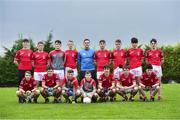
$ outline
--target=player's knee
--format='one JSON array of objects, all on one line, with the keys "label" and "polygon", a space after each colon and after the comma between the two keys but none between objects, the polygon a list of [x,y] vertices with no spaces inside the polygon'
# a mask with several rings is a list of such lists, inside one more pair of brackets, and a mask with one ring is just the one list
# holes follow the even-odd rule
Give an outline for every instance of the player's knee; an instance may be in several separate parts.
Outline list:
[{"label": "player's knee", "polygon": [[22,94],[21,93],[18,89],[18,91],[16,91],[16,95],[18,96]]},{"label": "player's knee", "polygon": [[160,86],[157,86],[156,89],[159,90],[160,88]]},{"label": "player's knee", "polygon": [[119,91],[121,90],[118,88],[116,88],[116,92]]},{"label": "player's knee", "polygon": [[76,92],[76,96],[77,94],[78,96],[81,94],[80,90],[77,90]]},{"label": "player's knee", "polygon": [[98,88],[97,93],[100,93],[101,91],[101,89],[99,89]]},{"label": "player's knee", "polygon": [[112,92],[115,93],[116,91],[115,87],[113,90],[112,88]]},{"label": "player's knee", "polygon": [[64,90],[62,90],[62,94],[65,95],[66,91]]},{"label": "player's knee", "polygon": [[40,90],[36,90],[34,94],[37,95],[41,94],[40,93]]},{"label": "player's knee", "polygon": [[134,91],[138,91],[139,89],[138,85],[137,87],[136,85],[134,88]]},{"label": "player's knee", "polygon": [[40,87],[40,89],[41,94],[44,90],[43,86],[41,89]]},{"label": "player's knee", "polygon": [[98,94],[96,93],[95,92],[93,96],[95,97],[98,97]]}]

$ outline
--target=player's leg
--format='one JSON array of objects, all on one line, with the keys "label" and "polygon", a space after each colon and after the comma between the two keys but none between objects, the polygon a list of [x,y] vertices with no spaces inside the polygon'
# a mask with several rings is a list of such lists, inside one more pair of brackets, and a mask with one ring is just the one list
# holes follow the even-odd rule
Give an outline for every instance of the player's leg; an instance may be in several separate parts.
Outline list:
[{"label": "player's leg", "polygon": [[[161,66],[153,65],[152,64],[153,68],[153,72],[154,70],[155,72],[156,73],[158,78],[159,78],[159,82],[161,86],[161,81],[163,73],[162,75],[162,67]],[[162,99],[161,98],[161,88],[159,88],[158,93],[158,100]]]},{"label": "player's leg", "polygon": [[75,97],[73,98],[72,99],[72,103],[77,103],[77,99],[81,96],[81,93],[79,89],[77,89],[75,93]]},{"label": "player's leg", "polygon": [[150,90],[145,87],[141,86],[139,86],[139,90],[143,98],[142,100],[145,101],[147,101],[147,97],[145,93],[145,91],[149,91]]},{"label": "player's leg", "polygon": [[34,90],[36,91],[32,92],[32,96],[34,103],[37,103],[37,100],[40,94],[40,91],[38,90]]},{"label": "player's leg", "polygon": [[116,89],[116,93],[117,93],[124,98],[123,99],[122,101],[127,101],[128,99],[128,98],[124,90],[119,88]]},{"label": "player's leg", "polygon": [[53,90],[54,102],[54,103],[58,103],[59,102],[58,99],[59,98],[61,94],[60,95],[61,91],[61,88],[60,87]]},{"label": "player's leg", "polygon": [[111,102],[115,101],[116,91],[115,87],[114,89],[109,90],[109,94],[110,100]]},{"label": "player's leg", "polygon": [[41,94],[45,100],[45,103],[48,103],[49,102],[49,98],[48,98],[50,95],[48,91],[48,89],[42,88],[41,88]]},{"label": "player's leg", "polygon": [[99,89],[98,88],[97,93],[100,98],[99,99],[100,102],[103,102],[104,100],[105,95],[104,94],[104,90],[103,89]]},{"label": "player's leg", "polygon": [[132,101],[134,101],[134,98],[138,91],[138,86],[135,86],[135,87],[131,89],[130,94],[129,100]]},{"label": "player's leg", "polygon": [[98,95],[99,94],[96,93],[92,94],[92,101],[93,103],[97,102],[98,96]]},{"label": "player's leg", "polygon": [[[157,87],[151,88],[151,95],[150,100],[153,101],[154,101],[154,98],[155,96],[158,92],[160,88],[160,86],[155,86]],[[159,96],[158,95],[158,97],[159,97]],[[159,101],[159,98],[158,99]]]},{"label": "player's leg", "polygon": [[98,88],[98,83],[99,83],[96,76],[96,71],[94,70],[89,71],[91,72],[92,79],[93,78],[96,82],[96,88]]},{"label": "player's leg", "polygon": [[26,102],[26,97],[24,92],[20,90],[16,91],[16,94],[19,99],[19,101],[17,102],[22,103]]}]

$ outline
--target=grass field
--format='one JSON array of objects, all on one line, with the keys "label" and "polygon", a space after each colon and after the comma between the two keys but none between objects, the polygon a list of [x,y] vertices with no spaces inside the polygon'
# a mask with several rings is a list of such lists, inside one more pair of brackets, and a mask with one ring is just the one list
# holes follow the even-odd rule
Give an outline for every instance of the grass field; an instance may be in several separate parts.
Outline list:
[{"label": "grass field", "polygon": [[137,98],[138,94],[136,97],[136,101],[132,102],[121,102],[122,98],[118,97],[117,101],[112,103],[111,102],[103,103],[81,104],[82,103],[74,104],[69,104],[61,103],[55,104],[51,103],[47,104],[44,104],[44,98],[40,97],[37,104],[31,103],[20,104],[17,102],[17,98],[15,95],[16,88],[0,88],[0,119],[180,119],[180,84],[167,84],[162,86],[162,100],[158,102],[157,100],[154,102],[139,102]]}]

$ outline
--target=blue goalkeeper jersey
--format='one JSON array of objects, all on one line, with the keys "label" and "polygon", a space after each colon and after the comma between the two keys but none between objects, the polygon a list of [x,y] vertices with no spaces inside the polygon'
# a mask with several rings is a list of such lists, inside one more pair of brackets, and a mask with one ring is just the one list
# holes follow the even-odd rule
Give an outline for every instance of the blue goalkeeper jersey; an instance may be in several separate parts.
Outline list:
[{"label": "blue goalkeeper jersey", "polygon": [[84,49],[78,52],[78,65],[80,65],[81,71],[95,70],[94,57],[95,51],[92,49]]}]

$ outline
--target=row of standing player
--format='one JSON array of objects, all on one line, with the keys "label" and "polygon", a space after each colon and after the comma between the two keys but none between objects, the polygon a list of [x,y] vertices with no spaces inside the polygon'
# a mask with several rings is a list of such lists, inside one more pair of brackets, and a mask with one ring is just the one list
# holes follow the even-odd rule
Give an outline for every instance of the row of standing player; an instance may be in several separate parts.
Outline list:
[{"label": "row of standing player", "polygon": [[[116,77],[119,71],[118,65],[124,65],[128,60],[130,68],[130,72],[135,75],[136,78],[138,82],[138,80],[142,74],[142,66],[141,68],[142,61],[144,57],[144,54],[142,49],[137,47],[138,46],[138,42],[137,38],[132,38],[131,40],[132,46],[129,50],[125,50],[121,48],[121,41],[116,39],[115,43],[116,49],[112,51],[112,53],[105,49],[106,42],[104,40],[100,40],[99,44],[100,48],[96,53],[93,49],[90,49],[90,41],[89,39],[85,39],[83,43],[85,48],[82,50],[78,52],[73,49],[74,42],[70,40],[68,43],[69,50],[66,50],[65,53],[60,49],[61,45],[61,41],[57,40],[55,42],[55,50],[49,53],[49,54],[43,51],[44,44],[41,42],[38,43],[38,51],[33,53],[32,52],[28,47],[29,41],[26,39],[23,40],[23,48],[17,52],[16,56],[14,60],[14,63],[18,65],[19,71],[19,79],[20,81],[23,77],[26,70],[31,70],[33,65],[35,69],[34,70],[34,78],[39,81],[42,80],[42,76],[46,73],[46,66],[50,66],[53,68],[54,72],[58,74],[61,80],[64,78],[64,64],[66,68],[65,70],[72,69],[74,70],[75,76],[77,76],[77,71],[76,66],[77,68],[76,60],[80,66],[80,79],[84,78],[85,72],[87,70],[91,72],[92,76],[92,78],[96,80],[97,83],[99,77],[102,73],[104,65],[112,62],[114,66],[114,76]],[[163,54],[161,50],[157,48],[157,42],[154,38],[150,41],[151,49],[146,52],[146,63],[152,64],[153,66],[153,70],[155,70],[160,80],[162,73],[161,65],[163,62]],[[95,74],[95,63],[97,66],[97,79],[96,79]],[[160,97],[160,89],[158,93],[159,99]],[[31,63],[32,60],[32,65]]]},{"label": "row of standing player", "polygon": [[[81,96],[81,102],[88,103],[92,102],[96,102],[98,97],[100,102],[105,102],[109,100],[109,98],[112,102],[116,100],[116,92],[124,98],[123,101],[127,101],[128,99],[127,94],[130,93],[129,101],[134,101],[134,97],[137,93],[139,91],[143,97],[143,101],[147,101],[147,97],[146,96],[145,91],[149,90],[150,92],[150,100],[153,101],[156,94],[160,88],[160,82],[155,72],[152,71],[152,65],[148,64],[147,67],[146,72],[144,72],[138,84],[135,80],[135,76],[131,73],[130,74],[129,68],[128,66],[124,66],[122,71],[119,75],[119,79],[113,77],[113,74],[111,74],[110,69],[111,69],[109,65],[105,65],[103,69],[103,73],[104,74],[100,75],[99,84],[97,88],[96,89],[96,84],[95,80],[91,78],[91,72],[87,71],[85,72],[85,76],[86,77],[81,80],[80,85],[78,85],[78,81],[76,77],[74,77],[74,72],[73,70],[69,70],[67,71],[67,75],[62,82],[60,80],[57,74],[53,73],[53,71],[50,67],[47,71],[47,75],[46,73],[43,77],[41,90],[38,89],[38,85],[36,79],[35,81],[33,77],[31,77],[31,72],[26,70],[25,75],[20,84],[19,89],[16,93],[16,94],[19,98],[19,102],[22,103],[26,102],[27,99],[29,103],[30,102],[34,101],[36,104],[38,98],[40,94],[44,97],[45,101],[45,103],[49,103],[49,98],[50,96],[54,96],[54,103],[62,102],[61,101],[61,93],[64,97],[66,103],[77,103],[77,99]],[[71,100],[70,96],[72,96]]]}]

